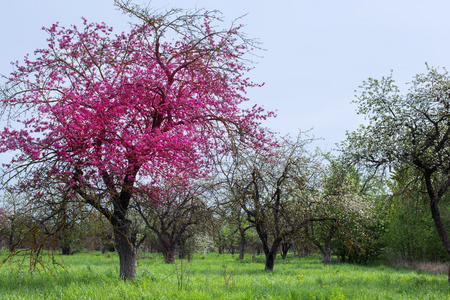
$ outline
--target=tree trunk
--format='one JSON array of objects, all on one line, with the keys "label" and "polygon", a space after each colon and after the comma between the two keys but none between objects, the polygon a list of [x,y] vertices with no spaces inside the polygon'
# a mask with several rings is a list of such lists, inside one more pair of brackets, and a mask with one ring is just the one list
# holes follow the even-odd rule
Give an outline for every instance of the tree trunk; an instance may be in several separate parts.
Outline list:
[{"label": "tree trunk", "polygon": [[241,234],[240,241],[240,245],[239,260],[243,260],[244,259],[245,245],[245,235],[243,234]]},{"label": "tree trunk", "polygon": [[134,279],[136,276],[137,265],[136,260],[136,253],[135,248],[131,241],[130,234],[130,229],[131,221],[125,219],[123,220],[119,220],[118,224],[113,224],[114,232],[115,246],[118,253],[119,254],[120,268],[119,274],[121,279],[125,280],[130,279]]},{"label": "tree trunk", "polygon": [[8,242],[8,248],[10,252],[14,252],[15,248],[16,248],[16,244],[13,241],[12,237],[10,235]]},{"label": "tree trunk", "polygon": [[269,246],[266,244],[263,245],[264,249],[265,259],[266,257],[265,266],[265,271],[273,271],[275,261],[279,245],[280,245],[281,241],[282,240],[278,240],[274,241],[271,247],[267,247]]},{"label": "tree trunk", "polygon": [[[14,242],[14,233],[15,231],[14,226],[15,225],[11,226],[11,230],[8,236],[8,248],[10,252],[13,252],[15,249],[17,245],[18,244]],[[12,222],[14,222],[13,220]]]},{"label": "tree trunk", "polygon": [[67,230],[66,228],[63,228],[63,230],[61,234],[62,236],[61,240],[62,244],[61,247],[62,255],[71,255],[71,241],[69,237],[66,235],[68,235]]},{"label": "tree trunk", "polygon": [[127,174],[121,186],[123,187],[120,193],[117,193],[116,185],[114,184],[112,179],[106,170],[101,171],[101,175],[105,184],[109,190],[113,207],[113,214],[108,208],[101,205],[96,198],[84,192],[82,187],[84,184],[82,177],[83,171],[76,166],[73,179],[76,184],[73,188],[86,202],[107,218],[113,228],[115,248],[119,255],[119,260],[120,264],[119,275],[122,280],[132,279],[136,278],[137,265],[136,258],[135,237],[132,237],[131,226],[131,221],[126,218],[132,195],[132,189],[141,165],[138,164],[137,161],[129,162],[127,169]]},{"label": "tree trunk", "polygon": [[276,251],[272,251],[265,253],[266,258],[265,265],[265,271],[273,271],[276,254]]},{"label": "tree trunk", "polygon": [[168,243],[164,243],[163,249],[163,253],[165,261],[165,263],[166,263],[170,264],[175,262],[175,252],[176,248],[174,243],[170,243],[170,242]]},{"label": "tree trunk", "polygon": [[290,248],[291,248],[291,244],[289,243],[282,243],[281,248],[281,256],[283,260],[285,259],[287,255]]},{"label": "tree trunk", "polygon": [[[431,199],[430,203],[431,213],[437,230],[442,243],[448,253],[450,254],[450,240],[446,229],[441,217],[438,205],[440,198],[436,195],[434,199]],[[450,283],[450,268],[449,266],[448,280]]]},{"label": "tree trunk", "polygon": [[331,263],[331,248],[329,244],[327,244],[323,249],[323,253],[324,265],[330,265]]},{"label": "tree trunk", "polygon": [[181,259],[185,259],[186,257],[189,263],[192,259],[192,255],[191,242],[189,238],[185,238],[187,239],[181,239],[178,243],[180,251],[179,254],[179,258]]},{"label": "tree trunk", "polygon": [[62,254],[63,255],[70,255],[71,253],[71,248],[70,244],[66,243],[65,243],[61,246]]}]

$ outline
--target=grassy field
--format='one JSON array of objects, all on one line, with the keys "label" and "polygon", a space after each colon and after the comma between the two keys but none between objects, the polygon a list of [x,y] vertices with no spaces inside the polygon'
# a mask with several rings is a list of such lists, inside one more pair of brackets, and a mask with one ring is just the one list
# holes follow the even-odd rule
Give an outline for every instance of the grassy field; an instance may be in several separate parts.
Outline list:
[{"label": "grassy field", "polygon": [[[4,264],[0,270],[0,299],[450,299],[450,285],[447,281],[447,276],[401,269],[395,269],[384,266],[359,266],[344,264],[337,264],[325,267],[319,258],[287,258],[286,261],[277,260],[273,272],[264,272],[264,255],[253,258],[248,254],[243,262],[238,260],[236,255],[210,253],[205,256],[195,255],[192,262],[180,261],[172,265],[165,264],[160,254],[143,254],[138,261],[138,279],[125,282],[118,279],[118,256],[109,252],[110,257],[97,252],[79,254],[67,257],[55,256],[65,266],[65,270],[60,268],[39,272],[31,277],[26,268],[18,269],[18,262]],[[6,258],[8,252],[0,252],[0,260]]]}]

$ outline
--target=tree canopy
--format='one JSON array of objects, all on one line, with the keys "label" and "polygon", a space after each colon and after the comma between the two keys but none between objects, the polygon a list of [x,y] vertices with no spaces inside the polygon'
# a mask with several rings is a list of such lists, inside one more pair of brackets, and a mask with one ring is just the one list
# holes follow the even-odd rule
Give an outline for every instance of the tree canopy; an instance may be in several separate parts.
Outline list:
[{"label": "tree canopy", "polygon": [[129,222],[126,218],[133,192],[142,183],[148,185],[176,174],[187,179],[202,176],[210,170],[215,154],[230,150],[233,139],[239,139],[254,147],[263,147],[269,141],[266,131],[259,127],[259,121],[271,114],[256,106],[251,109],[242,109],[239,105],[246,100],[246,89],[256,86],[245,75],[249,69],[245,55],[255,46],[241,31],[241,25],[233,25],[225,30],[215,26],[220,19],[217,12],[173,10],[157,13],[133,5],[128,1],[116,1],[118,7],[138,20],[128,32],[114,34],[113,29],[105,24],[89,23],[86,19],[82,28],[72,27],[66,28],[56,24],[44,29],[48,34],[48,48],[36,50],[33,56],[26,57],[24,63],[14,62],[15,70],[6,78],[6,85],[1,89],[2,113],[8,117],[8,124],[0,134],[0,152],[12,151],[18,155],[2,169],[2,183],[19,184],[19,188],[34,192],[34,197],[43,197],[40,193],[43,184],[51,182],[53,188],[67,191],[70,195],[90,205],[106,217],[115,228],[116,241],[121,260],[121,278],[135,277],[135,266],[128,270],[126,266],[135,265],[135,258],[126,263],[128,253],[134,252],[128,242]]}]

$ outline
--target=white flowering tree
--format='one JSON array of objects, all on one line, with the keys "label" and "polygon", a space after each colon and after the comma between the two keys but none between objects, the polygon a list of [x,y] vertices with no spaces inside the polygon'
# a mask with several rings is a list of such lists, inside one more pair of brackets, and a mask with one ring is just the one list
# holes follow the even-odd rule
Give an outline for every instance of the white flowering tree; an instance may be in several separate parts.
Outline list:
[{"label": "white flowering tree", "polygon": [[423,185],[428,198],[431,215],[442,243],[446,250],[450,255],[450,239],[440,209],[441,201],[448,191],[450,186],[450,77],[447,71],[433,68],[427,66],[428,72],[424,74],[419,74],[414,77],[407,93],[401,94],[391,75],[380,80],[370,78],[360,87],[361,91],[355,102],[359,105],[358,113],[365,115],[368,123],[357,130],[348,134],[347,139],[343,144],[344,153],[350,162],[364,168],[369,173],[376,175],[382,174],[387,170],[403,170],[408,169],[412,173],[418,175],[410,177],[420,179],[420,184],[414,184],[418,188]]},{"label": "white flowering tree", "polygon": [[325,265],[331,264],[332,242],[335,238],[348,249],[352,251],[364,251],[366,244],[370,238],[370,233],[367,225],[373,223],[373,204],[363,195],[358,174],[352,171],[345,170],[341,164],[336,160],[332,160],[325,166],[319,190],[314,198],[310,199],[308,209],[309,221],[305,227],[305,232],[308,239],[322,252]]}]

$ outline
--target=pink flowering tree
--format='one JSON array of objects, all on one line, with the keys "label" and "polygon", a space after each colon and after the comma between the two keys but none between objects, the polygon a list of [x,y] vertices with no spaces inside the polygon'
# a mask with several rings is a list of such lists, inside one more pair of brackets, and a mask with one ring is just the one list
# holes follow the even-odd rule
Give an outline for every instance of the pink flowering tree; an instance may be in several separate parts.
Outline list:
[{"label": "pink flowering tree", "polygon": [[34,199],[43,198],[41,186],[51,184],[54,189],[69,193],[70,197],[93,208],[108,219],[113,227],[115,244],[120,260],[120,275],[122,279],[134,278],[136,274],[135,247],[130,236],[130,221],[127,216],[135,191],[142,185],[148,186],[175,175],[187,179],[202,177],[212,169],[216,155],[230,150],[236,138],[253,147],[264,148],[269,141],[268,136],[260,126],[259,121],[270,115],[258,107],[243,109],[238,106],[246,100],[245,93],[248,88],[256,86],[245,76],[248,70],[246,56],[254,44],[241,33],[241,25],[222,30],[212,25],[219,21],[216,12],[171,10],[158,14],[133,6],[128,2],[116,1],[116,5],[139,21],[126,33],[114,34],[113,29],[103,24],[84,23],[83,28],[64,28],[57,24],[44,29],[48,34],[48,48],[37,50],[22,63],[14,62],[14,71],[5,78],[5,86],[2,90],[2,113],[8,117],[8,123],[0,135],[0,152],[14,152],[14,158],[2,168],[3,183],[33,192]]}]

